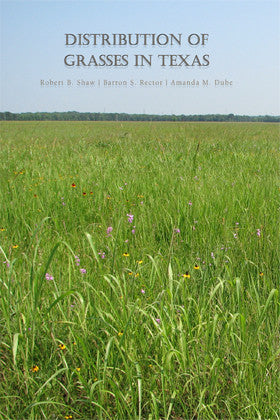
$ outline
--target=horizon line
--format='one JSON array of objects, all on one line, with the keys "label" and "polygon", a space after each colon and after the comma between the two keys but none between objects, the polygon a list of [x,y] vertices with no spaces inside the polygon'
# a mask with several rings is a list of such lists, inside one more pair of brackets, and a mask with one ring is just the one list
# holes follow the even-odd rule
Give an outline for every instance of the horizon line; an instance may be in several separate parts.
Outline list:
[{"label": "horizon line", "polygon": [[18,112],[6,111],[0,111],[0,114],[10,113],[11,114],[24,114],[28,113],[32,114],[41,113],[47,114],[56,113],[66,113],[89,114],[102,114],[133,115],[157,116],[208,116],[212,115],[223,116],[233,116],[238,117],[236,116],[257,117],[276,117],[280,118],[280,114],[239,114],[231,112],[223,113],[211,112],[213,113],[202,113],[204,114],[197,113],[191,114],[180,113],[173,114],[175,113],[157,113],[135,112],[121,112],[113,111],[109,112],[105,111],[81,111],[70,110],[66,111],[22,111]]}]

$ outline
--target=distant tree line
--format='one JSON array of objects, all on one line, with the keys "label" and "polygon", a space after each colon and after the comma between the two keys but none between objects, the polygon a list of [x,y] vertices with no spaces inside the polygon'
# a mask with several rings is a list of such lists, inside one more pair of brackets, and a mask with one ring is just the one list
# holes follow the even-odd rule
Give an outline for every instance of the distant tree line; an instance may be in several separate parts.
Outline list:
[{"label": "distant tree line", "polygon": [[280,122],[280,116],[273,116],[267,115],[263,116],[252,116],[228,114],[224,115],[218,114],[196,115],[167,115],[145,114],[108,113],[97,113],[69,111],[70,112],[39,112],[33,113],[29,112],[25,113],[0,112],[0,120],[13,121],[163,121],[186,122],[190,121],[203,122]]}]

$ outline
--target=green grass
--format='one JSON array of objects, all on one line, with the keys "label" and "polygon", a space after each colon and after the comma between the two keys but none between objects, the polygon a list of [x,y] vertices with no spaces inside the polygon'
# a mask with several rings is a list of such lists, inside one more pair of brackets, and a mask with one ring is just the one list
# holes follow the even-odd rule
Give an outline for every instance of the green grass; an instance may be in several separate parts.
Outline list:
[{"label": "green grass", "polygon": [[[0,367],[0,419],[70,418],[77,419],[104,418],[158,419],[279,418],[280,373],[279,292],[279,124],[142,123],[4,122],[1,126],[1,184]],[[134,216],[131,224],[127,214]],[[46,273],[54,279],[47,281]]]}]

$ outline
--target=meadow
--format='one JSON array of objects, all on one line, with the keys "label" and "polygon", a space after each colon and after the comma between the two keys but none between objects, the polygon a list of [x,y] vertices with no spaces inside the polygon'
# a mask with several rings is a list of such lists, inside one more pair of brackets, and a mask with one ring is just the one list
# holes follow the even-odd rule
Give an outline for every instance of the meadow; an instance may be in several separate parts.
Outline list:
[{"label": "meadow", "polygon": [[279,215],[279,124],[251,123],[1,122],[0,316],[0,418],[5,419],[227,419],[280,418],[279,399],[280,392]]}]

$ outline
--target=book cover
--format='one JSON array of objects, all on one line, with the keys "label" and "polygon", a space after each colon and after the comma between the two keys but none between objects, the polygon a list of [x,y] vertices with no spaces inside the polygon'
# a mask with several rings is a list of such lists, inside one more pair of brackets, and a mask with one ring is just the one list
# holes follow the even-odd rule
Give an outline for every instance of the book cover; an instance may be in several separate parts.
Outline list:
[{"label": "book cover", "polygon": [[275,1],[151,0],[53,1],[1,0],[0,221],[0,419],[210,419],[279,419],[279,260],[279,3]]}]

